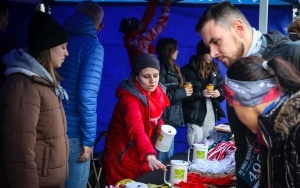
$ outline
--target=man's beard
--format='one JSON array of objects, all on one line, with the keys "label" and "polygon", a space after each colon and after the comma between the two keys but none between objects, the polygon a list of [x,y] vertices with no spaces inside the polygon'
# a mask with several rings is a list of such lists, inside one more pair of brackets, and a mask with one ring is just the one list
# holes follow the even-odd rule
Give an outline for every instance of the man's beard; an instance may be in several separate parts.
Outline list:
[{"label": "man's beard", "polygon": [[230,58],[229,56],[228,59],[229,65],[231,65],[236,61],[241,58],[242,58],[245,50],[244,44],[241,42],[235,37],[234,36],[234,40],[233,40],[236,47],[236,49]]}]

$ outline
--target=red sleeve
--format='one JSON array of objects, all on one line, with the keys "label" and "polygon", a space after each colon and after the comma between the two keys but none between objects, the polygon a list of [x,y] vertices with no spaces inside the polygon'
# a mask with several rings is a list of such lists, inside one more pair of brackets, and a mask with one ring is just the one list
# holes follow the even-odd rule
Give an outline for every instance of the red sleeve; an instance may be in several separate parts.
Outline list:
[{"label": "red sleeve", "polygon": [[163,30],[166,26],[168,22],[169,18],[170,10],[168,5],[164,5],[162,9],[161,13],[153,27],[140,35],[138,35],[136,41],[137,39],[138,46],[142,47],[140,48],[145,48],[149,46],[153,41]]},{"label": "red sleeve", "polygon": [[161,132],[161,128],[164,123],[163,119],[161,119],[163,118],[159,119],[158,124],[158,129],[157,134],[160,134]]},{"label": "red sleeve", "polygon": [[154,16],[155,12],[158,2],[158,0],[150,0],[144,13],[143,18],[142,16],[141,22],[143,26],[143,30],[146,30],[148,27]]},{"label": "red sleeve", "polygon": [[124,103],[124,118],[126,126],[126,134],[129,135],[129,138],[137,148],[137,151],[141,160],[144,160],[145,156],[149,154],[156,154],[156,152],[152,144],[148,135],[146,134],[145,129],[144,120],[143,122],[145,116],[148,117],[147,114],[142,114],[146,112],[144,111],[139,103],[136,98],[132,97],[128,97]]}]

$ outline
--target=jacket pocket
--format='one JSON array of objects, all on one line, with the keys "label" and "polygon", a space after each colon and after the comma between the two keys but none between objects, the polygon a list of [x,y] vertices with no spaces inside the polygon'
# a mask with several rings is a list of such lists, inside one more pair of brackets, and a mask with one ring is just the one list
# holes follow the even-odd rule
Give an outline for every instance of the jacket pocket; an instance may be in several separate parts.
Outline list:
[{"label": "jacket pocket", "polygon": [[120,153],[117,157],[117,161],[121,164],[122,164],[122,161],[121,160],[123,156],[128,150],[132,145],[132,142],[128,142],[126,146]]},{"label": "jacket pocket", "polygon": [[43,159],[42,172],[42,176],[45,177],[48,175],[49,160],[50,156],[50,148],[48,147],[44,147]]}]

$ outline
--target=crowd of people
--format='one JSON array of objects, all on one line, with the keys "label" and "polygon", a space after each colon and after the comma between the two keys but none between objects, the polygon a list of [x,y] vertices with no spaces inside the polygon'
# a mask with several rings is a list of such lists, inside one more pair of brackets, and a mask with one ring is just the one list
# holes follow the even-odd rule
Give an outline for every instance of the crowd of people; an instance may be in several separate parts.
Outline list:
[{"label": "crowd of people", "polygon": [[[295,18],[288,28],[288,37],[276,30],[265,34],[252,27],[243,13],[229,1],[212,4],[201,14],[195,25],[195,31],[200,34],[201,39],[195,47],[195,53],[182,68],[176,61],[179,53],[177,39],[159,36],[167,26],[172,0],[150,0],[141,19],[133,18],[123,18],[120,23],[119,31],[124,34],[123,43],[127,52],[131,70],[127,78],[121,81],[115,93],[117,100],[106,134],[103,158],[103,168],[107,185],[113,185],[124,179],[135,179],[152,170],[168,171],[163,162],[174,155],[174,139],[167,152],[162,152],[154,146],[164,124],[187,128],[186,140],[190,146],[209,138],[209,133],[220,119],[226,114],[219,104],[226,99],[228,120],[231,130],[234,135],[237,187],[245,188],[257,185],[261,187],[300,187],[299,174],[300,163],[298,159],[300,148],[299,128],[300,66],[299,20]],[[60,24],[47,12],[37,11],[33,13],[28,28],[27,47],[17,48],[14,42],[6,43],[8,35],[4,35],[8,22],[9,11],[5,2],[0,6],[1,56],[0,127],[0,187],[58,187],[83,188],[88,184],[91,159],[97,131],[97,97],[100,89],[104,58],[104,48],[98,39],[98,34],[103,28],[104,11],[99,4],[91,1],[83,1],[76,6],[73,13]],[[247,173],[238,173],[242,166],[255,164],[245,164],[245,159],[251,148],[252,154],[261,158],[254,180],[250,181]],[[148,28],[160,3],[162,6],[159,17],[152,27]],[[215,60],[220,61],[228,68],[224,79]],[[156,46],[152,42],[157,38]]]}]

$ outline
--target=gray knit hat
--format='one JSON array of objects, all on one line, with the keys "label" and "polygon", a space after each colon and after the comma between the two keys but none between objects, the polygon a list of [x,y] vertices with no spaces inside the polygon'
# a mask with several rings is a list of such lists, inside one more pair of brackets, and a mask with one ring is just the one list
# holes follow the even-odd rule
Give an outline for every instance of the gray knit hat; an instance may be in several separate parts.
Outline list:
[{"label": "gray knit hat", "polygon": [[159,61],[156,57],[155,55],[146,53],[144,54],[142,54],[137,57],[134,64],[132,66],[132,75],[136,75],[142,70],[145,68],[154,68],[160,71],[160,68]]}]

